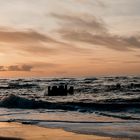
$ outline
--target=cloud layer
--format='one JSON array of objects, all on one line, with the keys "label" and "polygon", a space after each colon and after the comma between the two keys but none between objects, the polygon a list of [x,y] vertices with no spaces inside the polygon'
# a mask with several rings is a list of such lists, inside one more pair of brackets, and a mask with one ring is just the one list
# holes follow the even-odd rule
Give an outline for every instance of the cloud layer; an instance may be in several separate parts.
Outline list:
[{"label": "cloud layer", "polygon": [[[22,52],[31,53],[35,53],[40,54],[53,52],[53,48],[52,50],[49,46],[49,43],[55,44],[55,43],[57,44],[58,42],[50,37],[44,34],[42,34],[36,31],[32,30],[25,30],[21,31],[5,29],[6,30],[0,30],[0,43],[1,45],[0,50],[7,51],[11,50],[14,51],[18,52],[18,51]],[[3,46],[5,47],[2,47]],[[11,47],[8,47],[9,46]]]},{"label": "cloud layer", "polygon": [[62,24],[63,25],[58,31],[63,38],[63,39],[68,40],[74,42],[83,42],[94,45],[103,46],[113,49],[123,51],[135,49],[140,49],[140,36],[136,35],[130,36],[129,37],[123,36],[114,35],[109,32],[107,27],[102,20],[99,20],[93,16],[87,15],[76,16],[74,15],[66,15],[52,14],[52,16],[53,16],[59,20]]}]

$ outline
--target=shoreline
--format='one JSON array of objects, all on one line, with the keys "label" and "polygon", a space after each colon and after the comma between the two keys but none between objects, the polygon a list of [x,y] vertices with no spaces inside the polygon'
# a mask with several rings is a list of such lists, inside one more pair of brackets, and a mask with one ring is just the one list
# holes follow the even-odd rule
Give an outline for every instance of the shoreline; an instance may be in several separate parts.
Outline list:
[{"label": "shoreline", "polygon": [[71,140],[75,139],[82,140],[129,140],[126,138],[116,138],[104,136],[91,135],[85,134],[80,134],[72,132],[69,132],[63,129],[53,128],[46,128],[38,126],[32,125],[27,125],[19,123],[13,122],[0,122],[0,140],[46,140],[44,139],[51,140]]}]

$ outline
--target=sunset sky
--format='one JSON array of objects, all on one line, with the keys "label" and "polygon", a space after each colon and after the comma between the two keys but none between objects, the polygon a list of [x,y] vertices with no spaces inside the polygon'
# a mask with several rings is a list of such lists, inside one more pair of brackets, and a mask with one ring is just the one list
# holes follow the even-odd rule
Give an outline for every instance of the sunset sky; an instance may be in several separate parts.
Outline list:
[{"label": "sunset sky", "polygon": [[0,0],[0,77],[20,77],[33,76],[37,77],[39,76],[52,77],[91,76],[114,75],[140,75],[140,0]]}]

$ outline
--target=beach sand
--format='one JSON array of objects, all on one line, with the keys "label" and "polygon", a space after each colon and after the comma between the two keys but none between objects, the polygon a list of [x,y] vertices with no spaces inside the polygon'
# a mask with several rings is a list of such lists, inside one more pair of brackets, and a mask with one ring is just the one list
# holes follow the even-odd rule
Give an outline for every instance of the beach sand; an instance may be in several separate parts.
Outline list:
[{"label": "beach sand", "polygon": [[76,134],[77,133],[68,132],[62,129],[61,129],[43,128],[38,126],[32,125],[26,125],[18,123],[9,123],[1,122],[0,125],[0,140],[120,140],[120,139],[122,140],[122,138],[115,138],[107,137],[92,135]]}]

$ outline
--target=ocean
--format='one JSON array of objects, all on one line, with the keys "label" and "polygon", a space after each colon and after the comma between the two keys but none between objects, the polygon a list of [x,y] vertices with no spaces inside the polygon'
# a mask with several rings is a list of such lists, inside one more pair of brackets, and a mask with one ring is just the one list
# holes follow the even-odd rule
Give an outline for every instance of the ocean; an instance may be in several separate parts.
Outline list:
[{"label": "ocean", "polygon": [[[18,78],[0,79],[0,122],[19,122],[25,124],[32,124],[37,125],[43,127],[60,128],[77,133],[102,135],[106,136],[123,137],[134,139],[140,139],[140,77],[136,76],[121,76],[115,77],[99,77],[77,78]],[[48,86],[57,85],[62,85],[67,83],[68,87],[73,86],[74,88],[74,94],[66,96],[47,96],[48,91]]]}]

